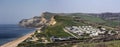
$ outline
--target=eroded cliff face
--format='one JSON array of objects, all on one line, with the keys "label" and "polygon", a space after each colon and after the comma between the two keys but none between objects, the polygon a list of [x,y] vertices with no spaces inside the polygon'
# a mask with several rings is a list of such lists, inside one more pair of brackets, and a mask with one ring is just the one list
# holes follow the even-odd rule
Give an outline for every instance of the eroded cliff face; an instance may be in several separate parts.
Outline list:
[{"label": "eroded cliff face", "polygon": [[50,26],[56,24],[56,22],[54,18],[54,14],[53,16],[52,13],[45,12],[41,15],[43,16],[36,16],[32,18],[28,19],[24,19],[19,22],[19,25],[23,27],[28,27],[37,28],[45,25]]},{"label": "eroded cliff face", "polygon": [[48,26],[51,26],[56,24],[56,22],[54,18],[54,17],[53,15],[48,23]]}]

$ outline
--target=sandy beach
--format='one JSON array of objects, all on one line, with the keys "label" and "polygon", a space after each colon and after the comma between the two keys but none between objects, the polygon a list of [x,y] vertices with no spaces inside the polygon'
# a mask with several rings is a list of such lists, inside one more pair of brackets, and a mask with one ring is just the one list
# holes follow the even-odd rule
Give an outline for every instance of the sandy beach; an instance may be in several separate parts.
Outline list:
[{"label": "sandy beach", "polygon": [[1,47],[17,47],[18,44],[22,42],[29,37],[31,37],[32,34],[34,34],[34,32],[27,34],[15,40],[9,42],[0,46]]}]

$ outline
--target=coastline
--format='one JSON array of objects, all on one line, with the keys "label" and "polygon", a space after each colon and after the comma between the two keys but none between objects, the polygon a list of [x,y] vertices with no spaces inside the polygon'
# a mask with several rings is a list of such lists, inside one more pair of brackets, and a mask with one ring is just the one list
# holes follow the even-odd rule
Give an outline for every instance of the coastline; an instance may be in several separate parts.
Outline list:
[{"label": "coastline", "polygon": [[33,35],[35,31],[31,32],[25,35],[18,38],[14,40],[4,44],[0,46],[1,47],[17,47],[18,44],[22,42],[29,37],[31,37],[32,33]]}]

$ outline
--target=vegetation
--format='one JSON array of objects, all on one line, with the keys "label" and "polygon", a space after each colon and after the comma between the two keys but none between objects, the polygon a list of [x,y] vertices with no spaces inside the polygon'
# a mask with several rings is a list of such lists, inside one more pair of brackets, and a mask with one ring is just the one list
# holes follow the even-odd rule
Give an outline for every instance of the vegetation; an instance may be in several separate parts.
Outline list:
[{"label": "vegetation", "polygon": [[[66,45],[63,43],[46,43],[48,44],[39,43],[31,42],[18,44],[20,45],[17,47],[21,47],[22,45],[26,46],[27,47],[71,47],[77,45],[75,46],[82,47],[120,47],[120,40],[116,40],[114,41],[105,42],[93,43],[86,43],[88,42],[85,43],[83,42],[75,44],[77,43],[70,43]],[[25,44],[26,44],[27,45],[25,45]]]},{"label": "vegetation", "polygon": [[105,24],[106,26],[115,27],[120,25],[120,22],[116,21],[107,21]]},{"label": "vegetation", "polygon": [[[31,43],[33,44],[25,45],[23,46],[28,47],[71,47],[73,45],[64,45],[64,43],[45,43],[47,44],[41,43]],[[22,47],[23,44],[21,44],[17,47]]]},{"label": "vegetation", "polygon": [[120,21],[109,20],[105,20],[101,18],[93,16],[91,16],[84,14],[79,14],[75,13],[77,14],[66,15],[69,16],[75,16],[79,17],[88,23],[97,24],[104,25],[105,26],[114,27],[119,26],[120,22]]},{"label": "vegetation", "polygon": [[77,47],[120,47],[119,43],[120,45],[120,41],[119,40],[115,40],[115,41],[104,42],[96,43],[80,43],[76,44],[79,46]]}]

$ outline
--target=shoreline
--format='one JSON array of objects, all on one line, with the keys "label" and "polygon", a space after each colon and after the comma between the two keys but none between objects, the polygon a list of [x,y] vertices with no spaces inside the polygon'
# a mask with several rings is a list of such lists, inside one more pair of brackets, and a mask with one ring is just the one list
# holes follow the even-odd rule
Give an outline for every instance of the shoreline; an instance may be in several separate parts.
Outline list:
[{"label": "shoreline", "polygon": [[6,43],[0,46],[1,47],[17,47],[18,44],[22,42],[29,37],[31,37],[32,33],[33,35],[35,31],[34,31],[32,32],[31,32],[18,38],[12,41]]}]

